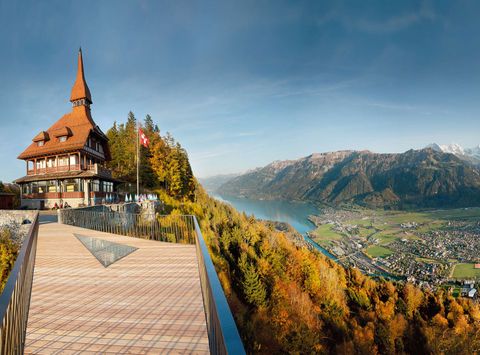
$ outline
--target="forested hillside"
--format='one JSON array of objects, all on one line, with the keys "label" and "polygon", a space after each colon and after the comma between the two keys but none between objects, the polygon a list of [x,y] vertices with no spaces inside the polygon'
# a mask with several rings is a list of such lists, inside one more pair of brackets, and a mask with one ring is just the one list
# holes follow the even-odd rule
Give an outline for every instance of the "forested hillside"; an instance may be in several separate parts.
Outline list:
[{"label": "forested hillside", "polygon": [[[424,354],[435,353],[472,354],[480,351],[480,306],[465,299],[455,299],[445,291],[434,293],[423,291],[409,284],[398,284],[381,280],[377,281],[363,275],[356,269],[344,269],[322,255],[294,245],[285,234],[210,197],[195,181],[192,175],[186,152],[169,136],[163,138],[149,117],[145,123],[145,128],[156,142],[147,149],[142,148],[142,176],[160,195],[169,213],[189,213],[197,216],[246,347],[249,353],[288,353],[307,354],[311,353],[360,354]],[[135,118],[131,113],[126,124],[115,125],[108,133],[113,159],[111,166],[118,175],[133,182],[132,152],[128,150],[135,138]]]}]

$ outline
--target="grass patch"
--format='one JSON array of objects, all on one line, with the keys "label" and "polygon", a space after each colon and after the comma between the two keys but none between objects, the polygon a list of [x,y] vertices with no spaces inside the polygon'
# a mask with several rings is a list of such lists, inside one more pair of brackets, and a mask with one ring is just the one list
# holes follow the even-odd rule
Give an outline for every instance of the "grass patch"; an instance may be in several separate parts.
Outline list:
[{"label": "grass patch", "polygon": [[456,265],[455,266],[452,277],[456,278],[471,278],[480,277],[480,269],[475,269],[473,263],[460,263]]},{"label": "grass patch", "polygon": [[416,257],[415,259],[416,261],[425,263],[430,264],[440,264],[442,263],[434,259],[420,257]]},{"label": "grass patch", "polygon": [[390,224],[400,224],[410,222],[415,222],[419,224],[431,221],[432,217],[426,213],[420,212],[389,212],[384,217],[386,222]]},{"label": "grass patch", "polygon": [[394,241],[402,238],[401,234],[400,236],[399,234],[400,230],[390,229],[383,231],[373,236],[373,238],[378,239],[380,245],[387,245]]},{"label": "grass patch", "polygon": [[360,226],[358,235],[361,237],[366,238],[370,236],[371,234],[375,233],[375,229],[373,228],[365,228],[361,227]]},{"label": "grass patch", "polygon": [[333,246],[333,241],[337,241],[342,239],[343,237],[342,235],[336,232],[332,229],[333,225],[329,224],[325,224],[320,226],[311,234],[313,240],[323,247],[326,247]]},{"label": "grass patch", "polygon": [[369,226],[373,223],[372,222],[371,218],[366,218],[368,219],[356,219],[349,221],[349,223],[360,226],[361,227],[371,227]]},{"label": "grass patch", "polygon": [[472,219],[476,219],[480,218],[480,208],[476,207],[470,208],[465,208],[445,210],[432,211],[431,214],[432,218],[443,219],[463,219],[467,220]]},{"label": "grass patch", "polygon": [[371,246],[366,249],[366,252],[370,257],[374,258],[379,257],[383,258],[393,254],[393,251],[389,249],[379,245],[373,245],[375,246]]}]

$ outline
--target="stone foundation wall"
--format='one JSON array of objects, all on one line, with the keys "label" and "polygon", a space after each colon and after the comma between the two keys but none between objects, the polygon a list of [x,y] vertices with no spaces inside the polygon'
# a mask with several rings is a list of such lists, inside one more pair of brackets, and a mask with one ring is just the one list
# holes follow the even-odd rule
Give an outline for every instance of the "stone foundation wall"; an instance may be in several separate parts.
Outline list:
[{"label": "stone foundation wall", "polygon": [[37,212],[36,211],[10,210],[0,210],[0,230],[6,229],[11,232],[11,235],[14,240],[20,243],[28,233],[28,232]]}]

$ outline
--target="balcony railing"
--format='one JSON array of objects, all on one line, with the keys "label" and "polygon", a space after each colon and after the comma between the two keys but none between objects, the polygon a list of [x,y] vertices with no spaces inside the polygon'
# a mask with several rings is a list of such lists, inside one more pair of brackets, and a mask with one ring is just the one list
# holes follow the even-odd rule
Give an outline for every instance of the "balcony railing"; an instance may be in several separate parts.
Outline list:
[{"label": "balcony railing", "polygon": [[30,301],[33,277],[38,231],[38,215],[37,213],[30,227],[28,234],[24,240],[22,246],[11,271],[4,289],[0,296],[0,316],[2,321],[0,331],[0,354],[23,354]]},{"label": "balcony railing", "polygon": [[77,171],[81,170],[81,168],[80,164],[73,164],[71,165],[66,165],[50,167],[43,168],[31,169],[27,170],[27,175],[37,175],[53,173],[62,172],[73,171]]},{"label": "balcony railing", "polygon": [[195,216],[187,215],[168,215],[160,216],[156,215],[106,211],[99,211],[92,207],[85,208],[58,210],[59,222],[60,223],[111,233],[159,241],[190,244],[195,244],[196,248],[201,286],[209,340],[210,353],[215,354],[245,354],[244,348],[231,312],[204,239]]}]

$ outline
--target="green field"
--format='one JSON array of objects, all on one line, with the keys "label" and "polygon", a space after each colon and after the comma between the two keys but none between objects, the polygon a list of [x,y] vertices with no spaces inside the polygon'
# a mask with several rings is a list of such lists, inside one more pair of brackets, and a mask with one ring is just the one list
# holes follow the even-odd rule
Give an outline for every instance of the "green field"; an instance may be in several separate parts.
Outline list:
[{"label": "green field", "polygon": [[342,235],[332,230],[333,225],[329,224],[325,224],[320,226],[312,233],[312,239],[319,244],[323,246],[330,246],[333,244],[330,242],[340,240],[342,237]]},{"label": "green field", "polygon": [[470,208],[465,208],[445,210],[437,210],[430,213],[433,218],[440,219],[458,219],[465,220],[476,219],[480,218],[480,207],[472,207]]},{"label": "green field", "polygon": [[393,252],[393,251],[389,249],[382,246],[376,245],[374,245],[367,248],[366,253],[373,258],[378,257],[384,258],[394,253]]},{"label": "green field", "polygon": [[437,260],[428,258],[416,257],[415,260],[421,262],[429,264],[439,264],[441,263]]},{"label": "green field", "polygon": [[475,269],[473,263],[460,263],[455,266],[453,273],[453,278],[459,278],[457,279],[467,278],[471,278],[480,277],[480,269]]}]

